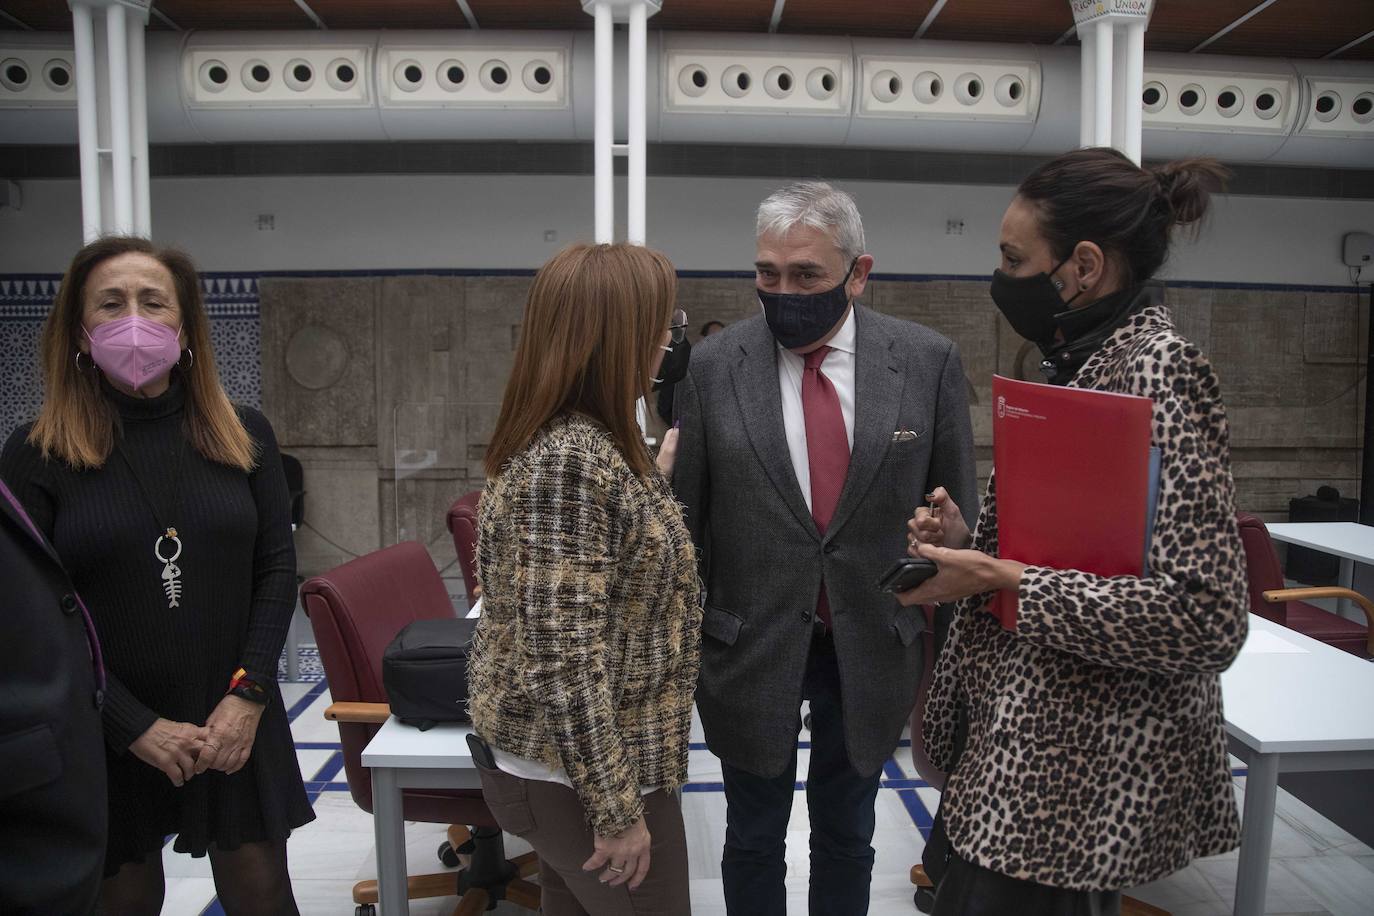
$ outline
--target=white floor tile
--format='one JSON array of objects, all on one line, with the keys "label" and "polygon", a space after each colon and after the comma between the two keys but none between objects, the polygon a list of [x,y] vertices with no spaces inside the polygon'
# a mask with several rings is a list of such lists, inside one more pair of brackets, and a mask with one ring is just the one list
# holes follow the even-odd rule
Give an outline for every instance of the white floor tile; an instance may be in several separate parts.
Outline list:
[{"label": "white floor tile", "polygon": [[1339,855],[1327,855],[1314,858],[1288,860],[1282,863],[1326,909],[1336,916],[1370,916],[1374,911],[1374,874],[1352,858]]},{"label": "white floor tile", "polygon": [[[1274,859],[1270,864],[1267,888],[1265,914],[1320,913],[1325,907],[1294,874],[1285,868],[1286,861]],[[1232,906],[1235,898],[1236,864],[1230,861],[1209,859],[1200,861],[1195,864],[1228,908]]]}]

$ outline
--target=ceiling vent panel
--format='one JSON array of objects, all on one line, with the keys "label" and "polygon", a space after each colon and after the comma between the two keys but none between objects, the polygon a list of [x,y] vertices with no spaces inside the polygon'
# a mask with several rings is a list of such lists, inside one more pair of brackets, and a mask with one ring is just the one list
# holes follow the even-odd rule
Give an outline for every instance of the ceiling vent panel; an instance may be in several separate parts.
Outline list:
[{"label": "ceiling vent panel", "polygon": [[566,32],[505,32],[484,30],[480,32],[383,32],[377,51],[375,72],[381,120],[388,136],[398,140],[427,139],[517,139],[572,140],[573,131],[573,35]]},{"label": "ceiling vent panel", "polygon": [[0,32],[0,104],[0,144],[53,143],[76,142],[76,86],[73,48],[54,41],[51,35],[22,35],[12,32]]},{"label": "ceiling vent panel", "polygon": [[[213,142],[384,139],[375,111],[376,101],[372,72],[376,38],[370,33],[340,31],[324,33],[282,32],[241,33],[208,31],[190,33],[180,53],[180,88],[185,114],[201,138]],[[150,57],[149,88],[156,86]],[[150,96],[150,130],[155,120]]]},{"label": "ceiling vent panel", "polygon": [[991,45],[871,40],[856,42],[857,108],[848,141],[853,145],[898,146],[912,149],[1017,151],[1028,141],[1037,121],[1042,93],[1041,65],[1036,52]]},{"label": "ceiling vent panel", "polygon": [[1291,163],[1367,169],[1374,167],[1374,64],[1354,61],[1296,61],[1295,65],[1301,79],[1302,97],[1296,128],[1281,151],[1280,158]]},{"label": "ceiling vent panel", "polygon": [[663,32],[658,60],[661,139],[668,141],[803,143],[809,145],[838,145],[844,142],[851,116],[853,93],[853,59],[850,39],[785,36],[700,35]]},{"label": "ceiling vent panel", "polygon": [[1136,101],[1142,107],[1142,150],[1147,159],[1165,159],[1192,156],[1212,156],[1233,162],[1243,161],[1260,162],[1271,160],[1283,146],[1297,119],[1301,87],[1291,62],[1270,59],[1230,58],[1167,53],[1146,55],[1141,98]]}]

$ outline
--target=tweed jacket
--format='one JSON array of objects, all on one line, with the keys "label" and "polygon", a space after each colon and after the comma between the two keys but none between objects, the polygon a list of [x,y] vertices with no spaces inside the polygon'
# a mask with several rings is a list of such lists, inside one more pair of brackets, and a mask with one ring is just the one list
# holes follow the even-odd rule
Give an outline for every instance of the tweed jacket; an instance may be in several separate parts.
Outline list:
[{"label": "tweed jacket", "polygon": [[693,546],[668,484],[656,470],[647,481],[635,474],[603,427],[581,416],[565,415],[550,421],[526,450],[509,461],[484,490],[479,511],[479,562],[484,604],[469,663],[470,709],[475,731],[499,750],[565,770],[595,831],[602,836],[617,836],[642,815],[641,786],[675,788],[686,781],[693,692],[699,668],[700,589]]},{"label": "tweed jacket", "polygon": [[[1217,379],[1205,356],[1175,332],[1166,308],[1151,306],[1140,310],[1080,369],[1070,386],[1146,396],[1153,400],[1153,443],[1163,450],[1158,513],[1150,554],[1150,578],[1105,578],[1071,570],[1028,567],[1021,580],[1016,628],[1009,633],[985,608],[989,594],[961,601],[927,701],[923,734],[932,763],[946,771],[953,765],[957,706],[967,709],[969,735],[941,802],[951,845],[965,859],[1011,877],[1077,890],[1116,890],[1156,880],[1201,857],[1228,851],[1239,843],[1239,826],[1224,733],[1219,675],[1238,654],[1248,630],[1246,573],[1235,519],[1227,424]],[[996,477],[990,482],[972,546],[997,556]]]},{"label": "tweed jacket", "polygon": [[778,345],[761,314],[732,325],[694,349],[688,375],[675,391],[681,431],[673,483],[701,554],[707,593],[697,707],[708,748],[729,765],[766,777],[781,774],[795,757],[804,678],[818,596],[824,580],[832,616],[848,759],[859,773],[875,773],[892,754],[909,719],[924,663],[921,635],[926,620],[920,608],[906,608],[875,586],[882,573],[906,552],[907,520],[933,486],[945,485],[962,507],[971,510],[976,502],[976,478],[966,380],[956,344],[931,329],[875,312],[856,302],[855,398],[852,457],[836,511],[824,535],[819,532],[800,488],[787,443],[778,372]]}]

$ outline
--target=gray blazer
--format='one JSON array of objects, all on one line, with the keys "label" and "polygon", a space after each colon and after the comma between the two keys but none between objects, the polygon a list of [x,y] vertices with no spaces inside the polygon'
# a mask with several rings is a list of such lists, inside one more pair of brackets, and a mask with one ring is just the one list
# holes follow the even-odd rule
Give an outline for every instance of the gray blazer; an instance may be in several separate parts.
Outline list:
[{"label": "gray blazer", "polygon": [[[761,314],[706,339],[693,353],[687,378],[677,388],[676,407],[681,429],[673,484],[699,552],[707,592],[697,704],[709,748],[730,765],[767,777],[781,774],[795,747],[804,671],[813,632],[813,615],[823,576],[827,585],[841,678],[847,751],[852,764],[860,773],[875,773],[895,749],[912,707],[922,667],[923,611],[904,607],[874,586],[883,571],[906,552],[906,522],[928,491],[943,484],[968,516],[976,516],[975,464],[965,378],[956,345],[927,327],[878,314],[856,303],[856,400],[851,464],[835,515],[824,538],[818,532],[793,471],[784,431],[776,344]],[[916,432],[914,440],[892,441],[900,429]]]}]

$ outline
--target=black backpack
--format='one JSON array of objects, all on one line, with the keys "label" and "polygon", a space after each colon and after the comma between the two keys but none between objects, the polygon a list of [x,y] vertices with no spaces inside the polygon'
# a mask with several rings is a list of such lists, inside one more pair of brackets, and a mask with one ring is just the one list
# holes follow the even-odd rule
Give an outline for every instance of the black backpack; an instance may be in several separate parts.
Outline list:
[{"label": "black backpack", "polygon": [[465,618],[440,618],[414,621],[402,629],[384,651],[382,668],[383,682],[392,713],[403,723],[426,731],[438,722],[471,722],[467,709],[468,691],[467,667],[469,651],[478,620]]}]

